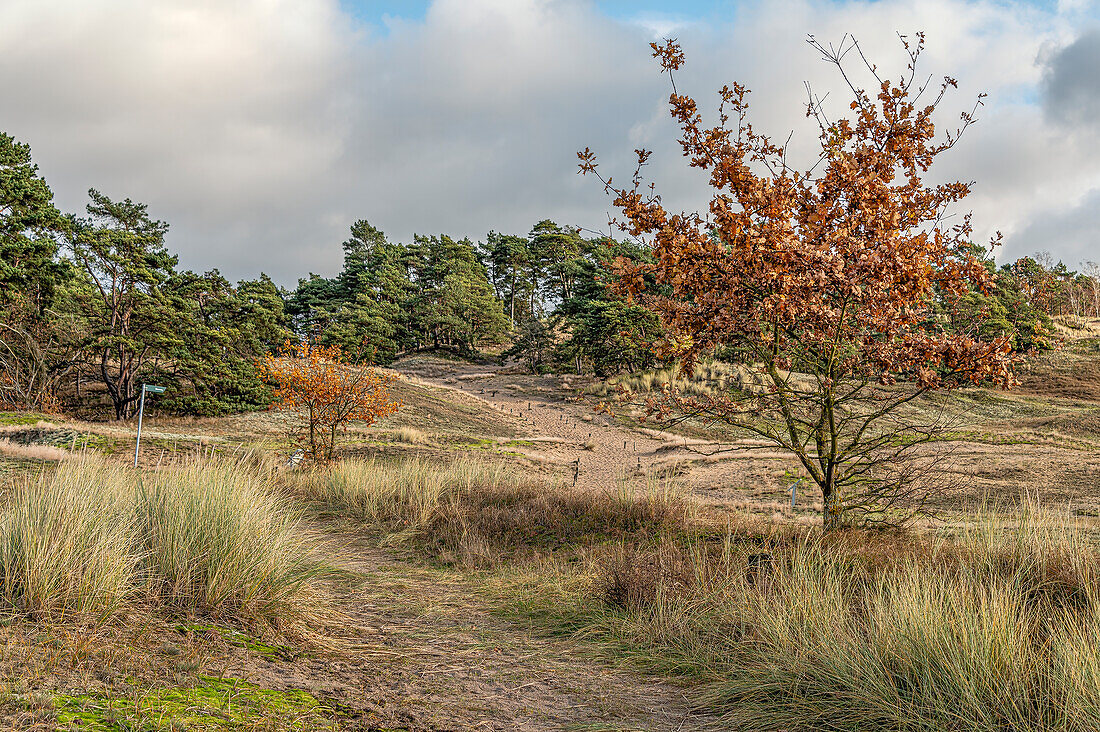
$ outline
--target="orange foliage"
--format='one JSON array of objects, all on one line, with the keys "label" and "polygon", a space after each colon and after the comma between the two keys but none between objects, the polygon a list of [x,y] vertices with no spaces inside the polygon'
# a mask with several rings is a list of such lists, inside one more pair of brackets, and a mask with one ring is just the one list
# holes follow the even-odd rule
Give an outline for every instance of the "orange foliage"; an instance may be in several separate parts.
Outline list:
[{"label": "orange foliage", "polygon": [[[1010,386],[1014,379],[1008,337],[984,341],[977,331],[948,330],[934,312],[938,303],[949,309],[962,294],[991,287],[991,277],[972,245],[969,215],[948,226],[945,212],[971,191],[968,182],[929,185],[922,179],[935,158],[952,147],[975,117],[964,111],[959,127],[938,138],[932,117],[954,79],[944,78],[936,95],[915,72],[924,37],[914,43],[901,39],[910,63],[894,82],[881,76],[870,62],[857,70],[874,85],[870,93],[860,88],[844,57],[863,59],[861,49],[849,36],[837,49],[810,38],[811,47],[837,68],[848,89],[852,119],[828,117],[821,99],[810,93],[806,114],[818,123],[820,148],[815,158],[799,169],[790,163],[787,141],[780,145],[748,124],[748,90],[739,84],[721,89],[717,126],[705,127],[695,100],[672,89],[669,106],[681,129],[680,144],[691,165],[708,173],[712,196],[704,213],[676,213],[666,210],[651,184],[643,188],[640,173],[651,153],[638,149],[638,166],[631,184],[620,188],[598,174],[595,156],[588,148],[579,154],[581,172],[599,176],[623,217],[616,223],[630,236],[652,243],[654,263],[618,261],[619,288],[660,314],[668,336],[657,346],[664,357],[679,358],[689,371],[697,358],[721,347],[732,348],[746,364],[755,364],[768,386],[767,392],[714,400],[670,399],[651,408],[660,414],[684,412],[745,427],[793,451],[824,494],[827,511],[839,511],[840,490],[867,487],[869,451],[880,455],[890,442],[867,445],[872,425],[926,390],[982,381]],[[650,45],[669,79],[684,64],[684,54],[674,41]],[[810,386],[799,387],[790,372],[811,375]]]},{"label": "orange foliage", "polygon": [[401,405],[390,398],[388,387],[394,380],[393,376],[380,373],[372,368],[349,364],[338,346],[319,346],[287,340],[278,355],[269,354],[257,364],[261,378],[275,383],[276,408],[294,411],[301,417],[304,431],[303,442],[309,456],[318,461],[331,461],[335,448],[337,431],[353,421],[372,424],[375,420],[395,413]]}]

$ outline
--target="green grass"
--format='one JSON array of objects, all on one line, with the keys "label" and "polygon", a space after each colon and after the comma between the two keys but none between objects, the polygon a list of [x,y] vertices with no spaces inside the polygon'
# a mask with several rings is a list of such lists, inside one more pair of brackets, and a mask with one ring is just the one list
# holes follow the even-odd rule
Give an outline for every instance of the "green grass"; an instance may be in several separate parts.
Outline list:
[{"label": "green grass", "polygon": [[41,413],[0,411],[0,426],[13,425],[35,425],[41,421],[48,421],[50,417]]},{"label": "green grass", "polygon": [[215,634],[231,645],[249,650],[271,660],[291,660],[297,656],[296,652],[288,646],[277,644],[265,643],[247,634],[235,629],[211,624],[186,623],[175,626],[178,632],[186,634]]}]

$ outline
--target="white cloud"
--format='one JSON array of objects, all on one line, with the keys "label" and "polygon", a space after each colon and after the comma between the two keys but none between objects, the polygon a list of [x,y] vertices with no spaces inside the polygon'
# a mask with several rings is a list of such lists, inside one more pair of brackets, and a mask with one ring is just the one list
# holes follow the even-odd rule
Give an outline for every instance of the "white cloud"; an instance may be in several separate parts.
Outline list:
[{"label": "white cloud", "polygon": [[[385,34],[353,23],[334,0],[103,0],[98,3],[18,0],[0,5],[1,89],[0,128],[33,145],[36,158],[64,208],[80,210],[87,187],[148,202],[152,213],[171,222],[170,243],[188,266],[248,276],[265,269],[285,284],[309,270],[331,272],[338,266],[340,243],[354,218],[367,218],[401,241],[416,231],[481,236],[489,229],[523,232],[542,217],[600,229],[610,204],[594,180],[577,176],[575,152],[589,145],[600,154],[603,171],[622,179],[631,173],[634,146],[656,149],[649,173],[672,208],[705,206],[705,179],[684,165],[665,109],[668,91],[647,46],[661,23],[612,20],[587,0],[436,0],[422,21],[389,19]],[[981,234],[1000,228],[1012,234],[1007,254],[1023,253],[1040,221],[1072,210],[1097,185],[1098,142],[1087,131],[1090,114],[1073,115],[1051,90],[1050,77],[1087,80],[1089,72],[1066,51],[1078,37],[1074,11],[1044,13],[1029,6],[956,0],[885,0],[876,3],[794,0],[744,5],[725,23],[676,26],[689,59],[677,82],[710,111],[719,86],[740,79],[752,89],[754,123],[782,137],[796,129],[804,154],[816,141],[803,116],[803,79],[839,94],[838,80],[804,42],[806,32],[831,40],[853,31],[887,74],[905,66],[893,31],[927,31],[926,71],[958,77],[961,89],[947,106],[960,112],[980,89],[991,94],[980,121],[936,173],[978,181],[971,201]],[[1072,86],[1080,110],[1097,104],[1092,86]],[[1056,255],[1076,257],[1080,246],[1049,243]]]}]

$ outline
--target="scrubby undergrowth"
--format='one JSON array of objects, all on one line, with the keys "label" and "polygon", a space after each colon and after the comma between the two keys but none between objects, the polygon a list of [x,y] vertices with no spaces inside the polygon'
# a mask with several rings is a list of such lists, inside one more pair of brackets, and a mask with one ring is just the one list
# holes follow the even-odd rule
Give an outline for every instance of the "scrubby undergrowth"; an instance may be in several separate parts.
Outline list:
[{"label": "scrubby undergrowth", "polygon": [[413,461],[349,463],[299,477],[297,489],[432,560],[497,570],[486,579],[512,615],[547,629],[597,639],[610,651],[652,670],[695,678],[699,704],[725,715],[731,728],[833,730],[1088,730],[1100,728],[1100,556],[1082,528],[1026,505],[1021,513],[979,516],[965,534],[951,538],[900,533],[836,532],[827,535],[732,514],[723,518],[694,508],[673,486],[651,482],[598,494],[530,478],[495,464],[461,462],[447,466]]},{"label": "scrubby undergrowth", "polygon": [[692,505],[678,487],[666,481],[644,480],[639,484],[625,478],[606,492],[578,491],[565,485],[522,474],[516,466],[503,463],[465,459],[446,464],[414,459],[397,461],[347,461],[325,470],[300,474],[294,484],[306,497],[322,503],[334,514],[353,519],[386,536],[392,542],[413,546],[437,560],[469,567],[492,567],[506,560],[565,551],[619,539],[647,542],[664,533],[675,533],[692,512]]},{"label": "scrubby undergrowth", "polygon": [[691,676],[702,682],[699,703],[723,714],[734,729],[871,730],[1093,730],[1100,726],[1100,558],[1079,529],[1031,512],[1014,529],[1002,533],[991,516],[959,540],[931,541],[903,535],[777,535],[755,542],[733,529],[722,539],[666,540],[650,548],[619,544],[604,548],[581,572],[559,567],[557,576],[510,584],[509,610],[557,631],[576,632],[603,640],[616,653],[651,669]]}]

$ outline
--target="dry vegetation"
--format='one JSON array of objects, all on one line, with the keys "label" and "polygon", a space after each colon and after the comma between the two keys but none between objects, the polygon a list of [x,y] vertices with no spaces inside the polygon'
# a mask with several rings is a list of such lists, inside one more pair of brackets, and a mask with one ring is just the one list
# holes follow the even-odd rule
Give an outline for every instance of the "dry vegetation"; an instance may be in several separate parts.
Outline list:
[{"label": "dry vegetation", "polygon": [[[154,424],[154,433],[178,436],[194,453],[136,471],[86,448],[74,450],[20,441],[0,514],[0,597],[5,615],[0,707],[13,728],[47,722],[76,729],[153,728],[205,729],[212,718],[227,728],[426,728],[431,724],[346,713],[357,697],[350,690],[340,703],[220,678],[213,662],[247,667],[265,642],[313,650],[308,678],[338,677],[349,664],[372,660],[347,688],[387,683],[383,663],[394,663],[372,632],[332,623],[370,598],[417,617],[441,602],[460,614],[495,610],[517,625],[597,651],[596,655],[660,677],[677,678],[700,716],[689,728],[825,730],[1088,730],[1100,727],[1100,564],[1092,518],[1026,501],[966,515],[955,505],[951,522],[896,532],[821,532],[797,521],[695,500],[686,482],[633,470],[602,490],[572,486],[564,472],[536,471],[532,460],[483,450],[482,442],[502,449],[508,425],[464,398],[404,382],[413,413],[453,415],[453,421],[400,420],[350,432],[350,458],[326,467],[273,468],[270,455],[232,446],[228,422]],[[1024,394],[988,395],[980,390],[951,397],[976,423],[955,439],[1030,454],[1054,444],[1087,455],[1098,436],[1089,419],[1100,406],[1072,397],[1046,396],[1034,382]],[[332,549],[331,532],[358,538],[394,557],[393,578],[368,580],[409,588],[405,573],[428,572],[439,597],[355,589],[323,564],[350,549]],[[1078,348],[1035,367],[1050,382],[1071,377],[1077,363],[1094,357]],[[734,372],[714,363],[696,371],[697,389],[738,387]],[[6,431],[23,441],[36,429],[60,442],[79,430],[31,421]],[[449,639],[429,634],[437,667],[462,674],[468,666],[446,656]],[[240,420],[251,443],[272,437],[259,416]],[[496,425],[492,439],[471,436],[477,422]],[[296,689],[306,675],[295,681],[264,681],[275,689]],[[575,448],[592,455],[587,431]],[[73,659],[60,669],[55,646]],[[454,716],[451,725],[473,724],[474,717]]]},{"label": "dry vegetation", "polygon": [[263,473],[243,462],[195,460],[144,475],[86,454],[16,485],[0,518],[0,598],[13,611],[36,617],[61,617],[68,613],[88,613],[104,618],[126,606],[162,605],[255,623],[286,627],[311,624],[327,605],[319,598],[320,562],[310,556],[308,537],[301,532],[289,503],[270,492]]},{"label": "dry vegetation", "polygon": [[334,515],[364,523],[393,543],[418,548],[430,559],[469,568],[498,566],[521,557],[546,556],[560,549],[570,551],[612,540],[648,541],[677,528],[692,511],[692,504],[670,483],[650,478],[639,485],[624,477],[615,489],[600,493],[576,490],[545,479],[526,477],[506,463],[465,458],[444,465],[419,459],[392,461],[347,461],[327,470],[302,474],[294,485],[305,496],[321,503]]},{"label": "dry vegetation", "polygon": [[911,537],[852,535],[827,537],[778,532],[761,546],[741,526],[715,541],[665,542],[648,549],[619,544],[593,560],[586,571],[587,585],[604,603],[595,605],[574,588],[587,586],[576,577],[563,576],[547,595],[516,604],[517,612],[539,614],[551,628],[580,627],[613,643],[618,653],[653,669],[689,675],[702,681],[701,702],[722,713],[731,729],[928,730],[1088,730],[1100,726],[1100,655],[1095,644],[1100,627],[1099,555],[1080,530],[1052,516],[1031,513],[1005,533],[994,516],[985,517],[958,540],[921,540]]}]

